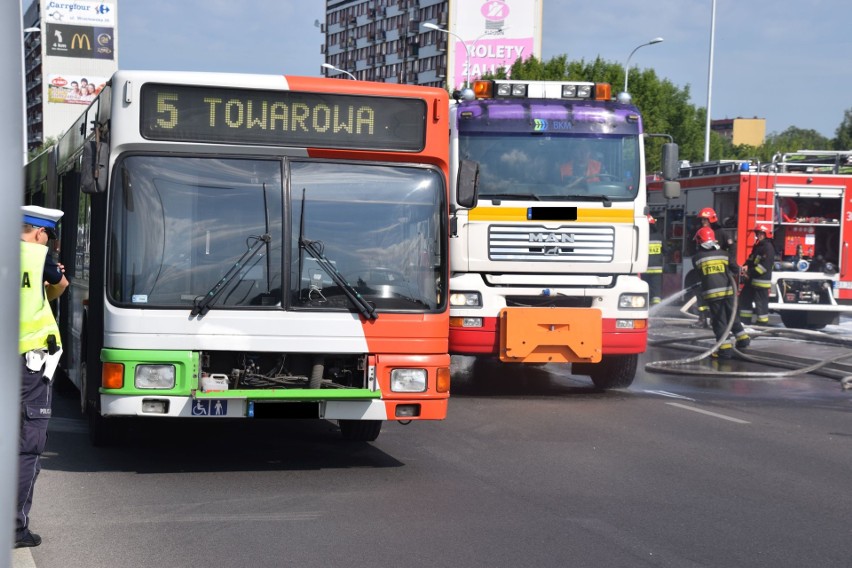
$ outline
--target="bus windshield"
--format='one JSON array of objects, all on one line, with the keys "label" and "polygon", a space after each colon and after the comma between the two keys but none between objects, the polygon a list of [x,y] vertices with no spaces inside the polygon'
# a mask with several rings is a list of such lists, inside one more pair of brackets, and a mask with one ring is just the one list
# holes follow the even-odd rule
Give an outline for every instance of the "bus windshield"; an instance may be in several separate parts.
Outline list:
[{"label": "bus windshield", "polygon": [[639,188],[639,143],[637,134],[601,136],[543,135],[539,133],[505,133],[466,133],[459,136],[459,158],[477,161],[480,167],[479,186],[479,197],[487,199],[565,200],[599,200],[626,201],[635,199]]},{"label": "bus windshield", "polygon": [[286,164],[279,160],[130,156],[119,164],[113,177],[107,272],[109,296],[114,303],[139,307],[192,309],[202,302],[207,310],[250,306],[258,309],[307,308],[357,311],[319,262],[300,246],[300,237],[310,240],[358,293],[379,310],[434,310],[442,304],[445,251],[441,247],[443,188],[441,173],[428,168],[361,164],[340,164],[304,161]]}]

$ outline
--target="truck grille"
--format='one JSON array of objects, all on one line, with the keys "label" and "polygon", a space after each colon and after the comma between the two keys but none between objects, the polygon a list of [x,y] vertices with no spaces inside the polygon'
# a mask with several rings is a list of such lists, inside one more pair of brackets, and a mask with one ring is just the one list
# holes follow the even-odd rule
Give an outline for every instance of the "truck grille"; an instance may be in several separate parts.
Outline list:
[{"label": "truck grille", "polygon": [[580,262],[605,263],[613,261],[615,245],[615,232],[612,226],[561,226],[557,229],[548,229],[541,225],[506,226],[502,225],[491,225],[489,229],[489,259],[497,261]]}]

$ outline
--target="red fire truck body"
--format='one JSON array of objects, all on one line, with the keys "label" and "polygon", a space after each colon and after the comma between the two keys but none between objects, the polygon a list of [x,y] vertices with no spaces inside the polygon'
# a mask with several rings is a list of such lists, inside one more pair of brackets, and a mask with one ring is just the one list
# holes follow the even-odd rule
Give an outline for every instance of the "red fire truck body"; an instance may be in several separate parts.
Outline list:
[{"label": "red fire truck body", "polygon": [[730,161],[695,164],[681,168],[682,197],[676,202],[662,205],[653,184],[649,184],[649,201],[652,212],[664,218],[670,260],[674,263],[683,258],[679,281],[683,282],[691,267],[691,257],[695,249],[693,237],[699,225],[697,214],[703,207],[711,207],[716,211],[719,222],[715,228],[717,238],[723,246],[735,246],[738,264],[744,264],[755,242],[753,229],[758,222],[770,224],[773,228],[771,239],[775,246],[776,256],[770,292],[770,310],[777,312],[787,327],[818,329],[837,321],[840,314],[852,312],[852,259],[847,241],[852,234],[852,152],[801,151],[777,156],[770,165],[745,161]]}]

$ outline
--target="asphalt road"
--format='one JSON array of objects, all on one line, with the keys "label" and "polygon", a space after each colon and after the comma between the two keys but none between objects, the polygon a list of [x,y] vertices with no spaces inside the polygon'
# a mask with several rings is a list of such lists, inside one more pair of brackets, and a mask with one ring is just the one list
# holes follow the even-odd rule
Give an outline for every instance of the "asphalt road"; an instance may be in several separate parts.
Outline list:
[{"label": "asphalt road", "polygon": [[[165,567],[523,567],[850,567],[852,559],[852,391],[842,391],[837,381],[812,375],[766,380],[652,374],[642,370],[631,389],[602,392],[558,366],[505,371],[456,357],[449,419],[438,423],[388,424],[374,444],[344,444],[334,424],[325,422],[159,422],[144,431],[138,428],[121,448],[98,449],[90,447],[72,395],[57,396],[47,451],[32,513],[32,528],[45,539],[39,548],[14,552],[15,567],[35,564],[38,568]],[[684,353],[654,348],[646,360],[682,357]],[[714,370],[706,360],[694,366]],[[733,368],[757,367],[734,361]]]}]

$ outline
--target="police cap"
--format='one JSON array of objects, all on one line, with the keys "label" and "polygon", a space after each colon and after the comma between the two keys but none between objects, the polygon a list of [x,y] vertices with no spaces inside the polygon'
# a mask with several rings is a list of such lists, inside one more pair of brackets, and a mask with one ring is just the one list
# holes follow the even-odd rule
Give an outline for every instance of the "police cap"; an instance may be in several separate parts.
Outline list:
[{"label": "police cap", "polygon": [[60,210],[33,205],[22,206],[23,223],[31,225],[35,227],[42,227],[46,229],[51,237],[55,239],[57,225],[64,212]]}]

